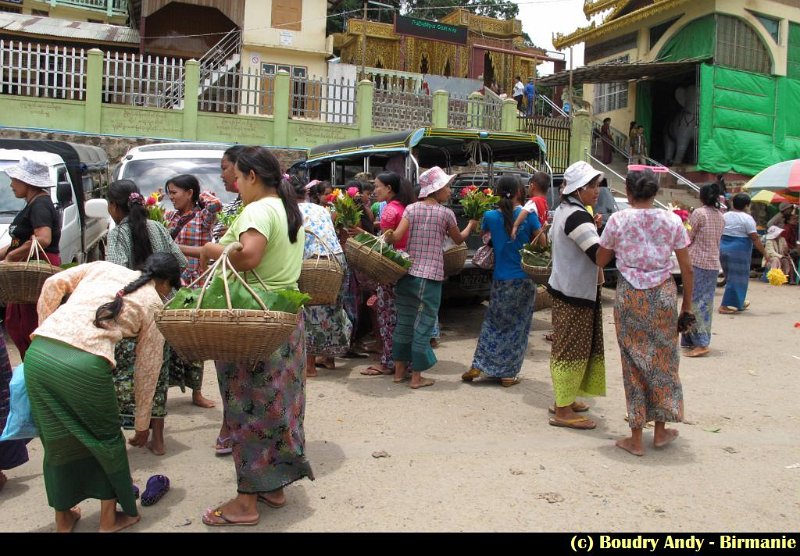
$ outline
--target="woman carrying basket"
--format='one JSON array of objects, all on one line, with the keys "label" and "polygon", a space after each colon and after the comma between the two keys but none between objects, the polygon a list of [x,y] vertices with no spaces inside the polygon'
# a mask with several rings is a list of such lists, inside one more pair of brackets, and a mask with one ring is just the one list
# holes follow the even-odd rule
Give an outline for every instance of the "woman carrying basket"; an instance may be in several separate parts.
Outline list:
[{"label": "woman carrying basket", "polygon": [[540,227],[539,219],[535,213],[529,214],[517,231],[516,239],[511,239],[512,226],[522,210],[521,203],[524,196],[523,187],[517,176],[504,176],[498,180],[495,192],[500,198],[497,209],[486,212],[483,218],[483,231],[491,233],[495,262],[489,305],[484,318],[471,367],[462,377],[463,381],[470,382],[482,375],[499,381],[507,388],[519,383],[517,376],[521,369],[527,349],[536,291],[536,284],[522,271],[520,250]]},{"label": "woman carrying basket", "polygon": [[[110,183],[107,194],[109,213],[116,225],[108,232],[106,261],[134,270],[141,270],[152,253],[171,253],[178,261],[182,271],[187,265],[187,260],[162,224],[148,218],[145,202],[136,184],[130,180],[123,179]],[[116,364],[113,374],[123,429],[132,429],[135,412],[134,382],[137,342],[136,338],[123,338],[115,347]],[[169,366],[170,358],[169,347],[165,347],[164,358],[153,402],[151,418],[152,439],[147,442],[147,447],[154,455],[165,455],[164,438],[164,422],[169,381]]]},{"label": "woman carrying basket", "polygon": [[407,371],[411,363],[411,374],[410,387],[414,389],[434,385],[434,380],[422,376],[422,372],[432,367],[437,360],[430,343],[441,300],[442,285],[445,278],[442,244],[448,235],[456,245],[462,244],[477,225],[477,221],[471,219],[462,232],[458,228],[455,215],[451,209],[441,206],[451,198],[450,183],[455,176],[446,174],[440,167],[435,166],[419,175],[420,192],[418,197],[423,200],[407,207],[399,224],[394,231],[387,231],[387,239],[391,244],[409,234],[407,251],[413,262],[408,274],[399,280],[396,287],[397,325],[394,332],[392,353],[395,363],[394,382],[405,381]]},{"label": "woman carrying basket", "polygon": [[[60,217],[52,202],[49,189],[55,186],[50,176],[48,167],[37,160],[23,156],[17,165],[4,170],[11,180],[10,186],[15,196],[20,199],[25,199],[26,205],[16,216],[9,227],[11,240],[10,245],[0,249],[0,261],[15,262],[23,262],[27,260],[34,238],[44,250],[44,254],[52,265],[60,266],[59,245],[61,230]],[[22,359],[31,343],[30,336],[39,323],[35,304],[15,304],[9,303],[6,308],[6,328]]]},{"label": "woman carrying basket", "polygon": [[[343,307],[343,297],[344,291],[341,287],[335,305],[319,305],[307,306],[303,309],[305,325],[306,359],[305,372],[307,377],[317,376],[316,365],[316,358],[321,357],[326,368],[334,368],[334,358],[345,355],[349,350],[352,325]],[[305,201],[306,186],[295,176],[291,182],[295,192],[305,229],[313,232],[305,234],[304,252],[303,256],[304,260],[319,257],[334,257],[345,273],[347,268],[342,248],[339,242],[330,212],[322,206]]]},{"label": "woman carrying basket", "polygon": [[[131,445],[142,447],[147,441],[153,398],[163,360],[163,339],[154,322],[154,314],[174,287],[180,287],[180,269],[177,259],[169,253],[156,253],[149,258],[140,273],[105,261],[80,265],[54,275],[45,282],[37,308],[42,324],[35,331],[24,361],[25,379],[33,415],[44,450],[43,474],[49,504],[54,508],[57,532],[70,532],[80,517],[80,510],[74,506],[89,497],[101,499],[100,531],[118,531],[139,521],[112,376],[112,369],[115,364],[114,347],[123,337],[137,337],[135,435],[128,440]],[[118,502],[123,512],[115,511]],[[63,297],[69,294],[69,299],[62,304]]]},{"label": "woman carrying basket", "polygon": [[[225,504],[205,510],[202,520],[208,526],[255,525],[260,521],[257,503],[262,502],[271,507],[280,507],[286,503],[284,486],[304,477],[314,478],[311,468],[305,456],[304,420],[305,398],[304,366],[305,362],[303,318],[285,343],[256,367],[217,361],[217,376],[225,399],[224,418],[231,435],[237,480],[237,496]],[[298,207],[294,190],[282,177],[279,162],[272,153],[261,147],[249,147],[239,154],[235,172],[244,207],[218,244],[210,243],[203,246],[201,253],[202,261],[220,258],[226,245],[239,241],[243,247],[242,251],[231,252],[229,260],[238,271],[253,271],[271,289],[296,289],[302,265],[305,238],[302,215]]]}]

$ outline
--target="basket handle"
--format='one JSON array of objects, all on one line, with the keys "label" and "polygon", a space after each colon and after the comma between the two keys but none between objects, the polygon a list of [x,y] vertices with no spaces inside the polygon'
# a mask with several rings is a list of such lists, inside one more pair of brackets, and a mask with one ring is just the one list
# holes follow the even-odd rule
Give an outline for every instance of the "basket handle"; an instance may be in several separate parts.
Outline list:
[{"label": "basket handle", "polygon": [[[540,228],[536,234],[533,238],[529,244],[534,245],[542,234],[546,231],[546,226],[540,226]],[[545,246],[546,246],[548,242],[547,240],[547,236],[545,236]]]},{"label": "basket handle", "polygon": [[[233,278],[238,279],[249,293],[253,296],[264,311],[268,310],[263,301],[247,283],[240,273],[230,264],[229,258],[232,251],[242,251],[243,245],[238,242],[234,242],[225,246],[222,254],[217,261],[199,277],[188,286],[191,287],[203,279],[203,285],[197,301],[195,309],[199,309],[208,286],[219,268],[222,279],[225,292],[227,308],[231,311],[233,308],[230,296],[229,281],[229,274],[232,274]],[[267,288],[260,277],[254,273],[261,285]]]},{"label": "basket handle", "polygon": [[[325,250],[329,253],[330,257],[329,258],[334,261],[337,266],[343,271],[342,265],[336,257],[332,249],[326,241],[321,237],[310,229],[308,228],[304,228],[305,233],[312,235],[315,239],[319,241]],[[318,253],[316,258],[318,261],[321,257]]]},{"label": "basket handle", "polygon": [[39,242],[34,233],[31,236],[31,245],[28,256],[26,260],[26,264],[31,263],[34,256],[37,263],[41,261],[40,252],[45,261],[49,263],[49,259],[47,258],[46,253],[44,249]]}]

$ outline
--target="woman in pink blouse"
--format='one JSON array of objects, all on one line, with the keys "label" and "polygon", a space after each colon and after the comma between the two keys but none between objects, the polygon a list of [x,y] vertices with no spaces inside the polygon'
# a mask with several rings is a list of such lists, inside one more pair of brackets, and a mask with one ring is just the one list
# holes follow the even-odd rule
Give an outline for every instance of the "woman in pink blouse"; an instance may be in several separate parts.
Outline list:
[{"label": "woman in pink blouse", "polygon": [[[120,417],[112,374],[115,363],[114,347],[123,338],[137,338],[135,380],[135,433],[128,443],[141,448],[147,442],[154,394],[162,363],[164,339],[155,325],[154,314],[171,290],[180,286],[180,265],[171,253],[155,253],[148,258],[141,273],[104,261],[80,265],[58,273],[45,282],[37,307],[41,324],[33,333],[33,339],[24,359],[24,373],[33,416],[45,452],[43,470],[48,502],[55,510],[56,530],[70,533],[81,516],[77,504],[88,498],[100,498],[100,532],[118,531],[139,521],[124,438],[120,430]],[[115,511],[119,503],[123,512]]]},{"label": "woman in pink blouse", "polygon": [[[386,202],[380,221],[380,229],[381,233],[396,229],[399,225],[406,207],[413,202],[413,193],[409,183],[393,172],[385,172],[378,175],[375,181],[375,194],[377,202]],[[397,314],[395,303],[395,285],[379,285],[376,292],[377,296],[377,315],[382,344],[382,351],[380,359],[380,366],[372,365],[361,371],[361,374],[370,376],[391,375],[394,371],[395,365],[392,356],[392,338],[396,324]],[[408,232],[393,244],[396,249],[405,250],[408,239]]]},{"label": "woman in pink blouse", "polygon": [[[672,212],[652,207],[658,188],[657,178],[651,171],[629,173],[626,180],[626,192],[631,208],[612,214],[602,234],[596,260],[601,269],[616,255],[619,273],[614,314],[621,360],[631,436],[617,441],[616,445],[634,455],[644,455],[642,431],[648,421],[655,421],[653,446],[657,448],[665,446],[678,436],[677,429],[666,429],[665,422],[680,422],[683,417],[683,397],[678,371],[678,332],[684,331],[683,323],[691,320],[692,268],[687,247],[689,240],[680,218]],[[670,257],[674,250],[678,259],[683,280],[682,316],[678,317],[676,284],[672,278]]]}]

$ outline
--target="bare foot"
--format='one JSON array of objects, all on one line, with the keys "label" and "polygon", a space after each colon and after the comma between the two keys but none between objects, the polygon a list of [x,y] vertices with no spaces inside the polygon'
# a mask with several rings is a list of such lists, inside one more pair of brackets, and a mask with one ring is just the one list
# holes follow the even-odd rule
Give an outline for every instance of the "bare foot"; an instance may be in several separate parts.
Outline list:
[{"label": "bare foot", "polygon": [[197,406],[204,408],[212,408],[216,406],[215,402],[204,397],[200,391],[193,391],[192,398],[192,403]]},{"label": "bare foot", "polygon": [[633,439],[628,437],[629,438],[620,439],[615,442],[616,446],[634,455],[639,456],[644,456],[644,451],[639,443],[638,445]]},{"label": "bare foot", "polygon": [[80,507],[76,506],[65,512],[59,511],[56,512],[56,532],[61,533],[70,533],[74,530],[75,524],[81,519],[81,512]]},{"label": "bare foot", "polygon": [[139,522],[142,516],[130,516],[122,512],[116,512],[115,517],[115,521],[112,527],[107,529],[100,527],[99,532],[104,533],[111,533],[116,532],[131,526]]},{"label": "bare foot", "polygon": [[417,389],[429,386],[432,386],[436,382],[432,379],[422,377],[418,381],[414,382],[413,378],[409,385],[409,387],[413,389]]},{"label": "bare foot", "polygon": [[166,454],[165,449],[163,441],[164,440],[158,441],[154,439],[147,442],[146,446],[153,454],[157,456],[162,456]]},{"label": "bare foot", "polygon": [[685,354],[688,357],[701,357],[707,355],[711,350],[707,347],[695,347],[690,351]]},{"label": "bare foot", "polygon": [[317,377],[317,372],[315,367],[306,367],[306,377]]},{"label": "bare foot", "polygon": [[6,483],[8,479],[6,475],[0,471],[0,491],[2,490]]},{"label": "bare foot", "polygon": [[663,429],[663,434],[654,434],[654,440],[653,444],[655,448],[661,448],[672,442],[674,440],[679,436],[679,431],[676,429],[667,429]]}]

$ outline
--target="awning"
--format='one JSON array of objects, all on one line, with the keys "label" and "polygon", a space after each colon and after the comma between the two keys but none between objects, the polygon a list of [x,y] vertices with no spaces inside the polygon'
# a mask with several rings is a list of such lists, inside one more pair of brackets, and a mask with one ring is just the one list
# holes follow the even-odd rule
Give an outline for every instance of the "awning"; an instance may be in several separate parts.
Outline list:
[{"label": "awning", "polygon": [[[693,70],[699,64],[706,58],[699,58],[672,62],[646,62],[624,63],[610,63],[580,67],[572,70],[572,86],[587,83],[599,83],[626,82],[632,80],[654,80],[661,79]],[[570,71],[566,70],[537,80],[537,85],[548,86],[565,86],[570,84]]]}]

